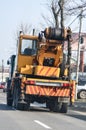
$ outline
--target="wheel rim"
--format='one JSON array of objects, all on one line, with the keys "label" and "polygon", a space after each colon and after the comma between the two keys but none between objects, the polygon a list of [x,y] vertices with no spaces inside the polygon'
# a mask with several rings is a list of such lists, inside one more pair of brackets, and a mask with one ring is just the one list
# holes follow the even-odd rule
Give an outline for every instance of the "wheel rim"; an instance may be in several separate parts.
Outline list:
[{"label": "wheel rim", "polygon": [[86,97],[86,91],[81,91],[80,94],[80,98],[85,99]]}]

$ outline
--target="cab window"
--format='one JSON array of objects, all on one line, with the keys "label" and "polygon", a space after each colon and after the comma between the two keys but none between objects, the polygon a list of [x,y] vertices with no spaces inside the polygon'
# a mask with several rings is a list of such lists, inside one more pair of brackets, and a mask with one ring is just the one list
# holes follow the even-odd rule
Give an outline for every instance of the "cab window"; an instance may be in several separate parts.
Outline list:
[{"label": "cab window", "polygon": [[21,50],[21,54],[26,55],[35,55],[36,53],[37,48],[36,50],[37,47],[37,40],[33,40],[23,39],[22,41]]}]

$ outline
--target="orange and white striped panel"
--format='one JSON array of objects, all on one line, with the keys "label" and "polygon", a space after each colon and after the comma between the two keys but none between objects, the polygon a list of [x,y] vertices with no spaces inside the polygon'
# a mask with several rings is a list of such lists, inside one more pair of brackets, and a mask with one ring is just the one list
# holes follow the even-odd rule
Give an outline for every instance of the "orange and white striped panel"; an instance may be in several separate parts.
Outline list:
[{"label": "orange and white striped panel", "polygon": [[71,100],[72,104],[75,100],[75,94],[76,88],[75,90],[76,84],[75,83],[77,82],[73,81],[72,80],[72,84],[71,88],[72,86],[71,98]]},{"label": "orange and white striped panel", "polygon": [[31,86],[27,85],[26,88],[26,94],[35,95],[48,96],[63,96],[61,97],[68,96],[66,97],[70,96],[70,89],[66,88],[56,88],[50,87],[46,87],[42,86],[44,87],[40,86]]},{"label": "orange and white striped panel", "polygon": [[59,77],[60,72],[60,68],[51,67],[43,66],[37,66],[35,69],[35,75],[46,76]]}]

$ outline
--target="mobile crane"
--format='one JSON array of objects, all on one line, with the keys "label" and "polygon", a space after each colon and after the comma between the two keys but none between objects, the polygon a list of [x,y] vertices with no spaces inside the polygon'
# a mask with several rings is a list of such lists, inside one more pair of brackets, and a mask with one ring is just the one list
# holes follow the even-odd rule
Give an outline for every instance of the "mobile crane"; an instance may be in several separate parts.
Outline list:
[{"label": "mobile crane", "polygon": [[[68,104],[74,96],[74,84],[70,77],[71,73],[70,69],[71,43],[71,30],[69,29],[54,28],[48,27],[50,28],[47,28],[43,31],[37,36],[33,35],[25,35],[20,33],[19,39],[18,42],[18,53],[16,56],[14,55],[11,56],[9,61],[7,62],[10,66],[10,72],[9,79],[7,83],[7,105],[9,106],[13,106],[17,109],[22,110],[29,110],[30,108],[30,104],[36,101],[36,102],[41,103],[46,103],[46,107],[51,111],[55,112],[59,112],[66,113],[68,109]],[[67,42],[68,46],[68,52],[67,57],[64,53],[64,42]]]}]

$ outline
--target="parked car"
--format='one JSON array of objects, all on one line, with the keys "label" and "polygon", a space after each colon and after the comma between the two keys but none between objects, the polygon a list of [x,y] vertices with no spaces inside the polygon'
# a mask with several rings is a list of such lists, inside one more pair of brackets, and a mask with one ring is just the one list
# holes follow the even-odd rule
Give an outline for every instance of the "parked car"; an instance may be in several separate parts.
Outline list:
[{"label": "parked car", "polygon": [[3,92],[6,92],[7,91],[6,82],[0,82],[0,89],[3,89]]},{"label": "parked car", "polygon": [[77,88],[77,97],[81,99],[86,99],[86,84],[84,85],[78,85]]},{"label": "parked car", "polygon": [[5,85],[4,82],[1,82],[0,85],[0,89],[4,89]]}]

